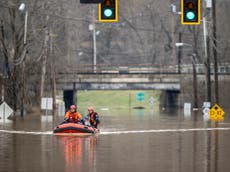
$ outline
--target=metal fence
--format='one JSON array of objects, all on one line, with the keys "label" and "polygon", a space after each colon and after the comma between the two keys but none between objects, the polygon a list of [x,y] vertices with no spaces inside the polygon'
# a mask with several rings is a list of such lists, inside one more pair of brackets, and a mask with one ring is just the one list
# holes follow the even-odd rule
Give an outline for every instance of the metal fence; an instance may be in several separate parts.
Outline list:
[{"label": "metal fence", "polygon": [[[91,73],[106,74],[110,73],[127,74],[144,73],[165,74],[177,74],[178,72],[178,66],[176,65],[166,65],[156,64],[152,65],[148,64],[140,64],[124,65],[120,64],[110,65],[100,65],[100,64],[95,66],[91,65],[79,65],[69,68],[72,70],[63,71],[59,73]],[[221,74],[230,74],[230,64],[222,64],[218,66],[218,73]],[[193,69],[193,68],[192,64],[182,64],[180,67],[181,73],[183,73],[187,74],[192,73]],[[196,69],[197,73],[204,74],[206,71],[206,66],[203,64],[196,64]],[[212,64],[210,65],[211,73],[214,73],[214,65]]]}]

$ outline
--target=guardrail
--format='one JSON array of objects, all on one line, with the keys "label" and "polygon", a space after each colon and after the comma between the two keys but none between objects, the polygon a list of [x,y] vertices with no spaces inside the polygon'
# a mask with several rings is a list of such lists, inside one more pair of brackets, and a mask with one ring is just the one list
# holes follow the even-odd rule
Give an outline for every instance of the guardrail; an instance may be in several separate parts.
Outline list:
[{"label": "guardrail", "polygon": [[[73,67],[68,68],[66,71],[58,72],[59,73],[67,73],[65,74],[72,73],[88,73],[107,74],[111,73],[124,74],[150,73],[157,74],[177,74],[178,72],[178,66],[176,65],[162,65],[156,64],[152,65],[148,64],[143,64],[123,65],[118,65],[120,64],[112,65],[96,65],[96,70],[93,69],[95,69],[93,65],[89,65],[87,64],[85,65],[77,65]],[[184,64],[180,66],[182,75],[183,74],[188,74],[192,73],[194,67],[190,64]],[[219,65],[218,69],[218,73],[221,74],[230,74],[230,66],[229,64],[225,64],[223,65]],[[198,74],[200,73],[202,74],[206,72],[206,68],[204,64],[198,64],[197,63],[196,68]],[[210,66],[211,72],[211,74],[214,73],[214,67],[212,63]]]},{"label": "guardrail", "polygon": [[[62,72],[65,73],[96,73],[100,74],[107,73],[118,73],[123,74],[142,73],[177,73],[177,67],[174,65],[162,65],[156,64],[152,65],[148,64],[141,64],[123,65],[119,64],[113,65],[108,65],[100,64],[95,67],[93,65],[89,65],[87,64],[85,65],[77,65],[73,67],[71,67],[65,71]],[[93,69],[97,68],[96,69],[96,70]]]}]

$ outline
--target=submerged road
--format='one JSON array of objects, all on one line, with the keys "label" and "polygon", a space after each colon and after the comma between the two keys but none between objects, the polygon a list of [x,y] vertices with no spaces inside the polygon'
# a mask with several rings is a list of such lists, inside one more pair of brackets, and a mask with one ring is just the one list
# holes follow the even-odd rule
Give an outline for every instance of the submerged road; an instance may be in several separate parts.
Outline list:
[{"label": "submerged road", "polygon": [[229,162],[230,152],[229,144],[230,142],[230,118],[226,115],[224,122],[216,123],[204,121],[201,113],[193,114],[189,117],[178,111],[170,113],[165,113],[156,111],[152,112],[145,110],[141,113],[137,110],[133,109],[130,113],[126,113],[122,110],[109,111],[98,111],[101,115],[100,135],[83,137],[75,136],[57,136],[53,135],[52,128],[62,120],[62,117],[47,117],[45,121],[41,120],[39,116],[19,118],[13,123],[0,124],[0,171],[25,171],[42,172],[40,171],[71,172],[109,172],[107,171],[115,172],[119,171],[130,172],[140,171],[147,172],[153,171],[160,172],[184,172],[209,172],[213,171],[220,172],[229,172],[230,166]]},{"label": "submerged road", "polygon": [[[153,130],[123,130],[119,131],[119,130],[114,131],[110,131],[102,130],[100,131],[99,135],[105,135],[122,134],[131,134],[148,133],[157,133],[174,132],[191,132],[198,131],[196,132],[203,131],[226,131],[230,130],[230,128],[226,127],[227,128],[199,128],[181,129],[171,129]],[[17,134],[35,135],[54,135],[53,131],[35,132],[37,131],[25,131],[7,130],[0,130],[0,133]],[[74,134],[69,134],[70,136],[74,136]],[[67,133],[66,136],[68,135]],[[76,135],[77,137],[77,134]]]}]

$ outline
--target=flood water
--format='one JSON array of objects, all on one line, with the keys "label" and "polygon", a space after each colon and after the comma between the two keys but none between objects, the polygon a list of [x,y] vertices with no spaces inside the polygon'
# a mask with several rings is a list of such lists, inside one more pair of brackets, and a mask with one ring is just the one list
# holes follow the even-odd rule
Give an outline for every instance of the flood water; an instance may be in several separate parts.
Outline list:
[{"label": "flood water", "polygon": [[55,125],[60,122],[62,117],[56,117],[53,119],[49,116],[42,116],[38,115],[19,118],[14,123],[0,123],[0,172],[72,172],[156,172],[230,172],[230,120],[226,113],[225,121],[218,123],[204,121],[201,112],[194,113],[190,116],[185,116],[181,111],[167,112],[156,112],[144,110],[133,110],[129,113],[124,114],[117,109],[117,113],[99,110],[101,117],[100,133],[96,136],[81,137],[71,136],[56,136],[52,134],[52,130]]}]

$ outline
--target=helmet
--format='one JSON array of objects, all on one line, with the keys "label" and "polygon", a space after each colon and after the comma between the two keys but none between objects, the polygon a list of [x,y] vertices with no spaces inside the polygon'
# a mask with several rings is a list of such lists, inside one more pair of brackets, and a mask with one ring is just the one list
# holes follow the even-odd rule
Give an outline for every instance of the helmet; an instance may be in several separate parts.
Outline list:
[{"label": "helmet", "polygon": [[76,106],[75,105],[71,105],[70,108],[71,109],[76,109]]},{"label": "helmet", "polygon": [[90,107],[89,105],[88,110],[90,110],[94,111],[94,109],[91,105]]}]

